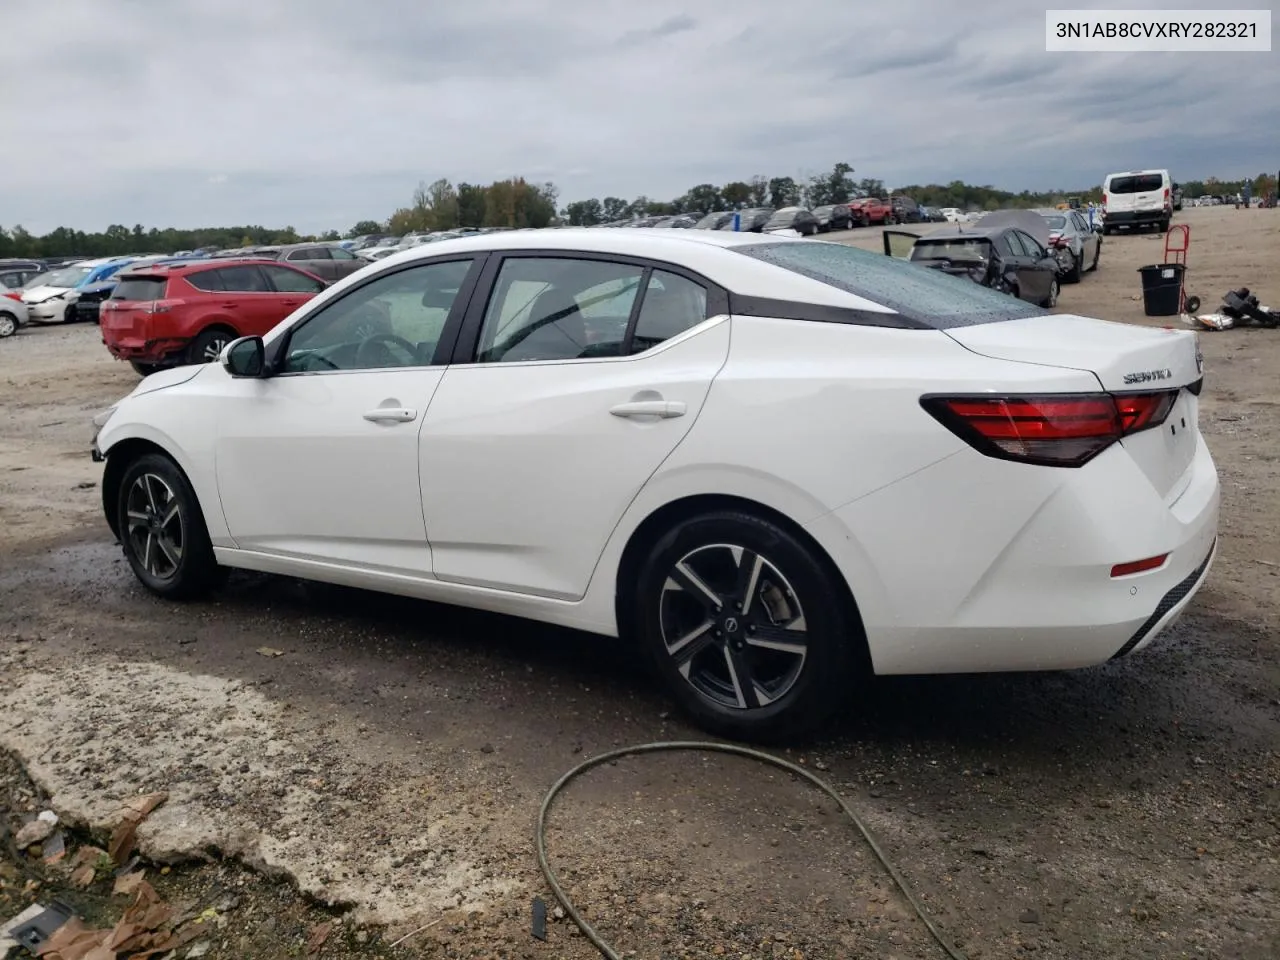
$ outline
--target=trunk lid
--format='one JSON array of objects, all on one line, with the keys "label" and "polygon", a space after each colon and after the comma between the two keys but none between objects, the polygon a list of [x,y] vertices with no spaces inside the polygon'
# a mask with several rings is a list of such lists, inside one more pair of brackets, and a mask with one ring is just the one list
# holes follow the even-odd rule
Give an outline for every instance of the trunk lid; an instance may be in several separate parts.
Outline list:
[{"label": "trunk lid", "polygon": [[1104,390],[1112,393],[1177,392],[1177,400],[1163,424],[1125,437],[1122,444],[1155,487],[1170,502],[1179,495],[1196,450],[1199,435],[1197,383],[1201,378],[1203,361],[1196,334],[1190,331],[1124,324],[1071,315],[1050,315],[954,328],[943,331],[971,351],[990,358],[1092,372]]}]

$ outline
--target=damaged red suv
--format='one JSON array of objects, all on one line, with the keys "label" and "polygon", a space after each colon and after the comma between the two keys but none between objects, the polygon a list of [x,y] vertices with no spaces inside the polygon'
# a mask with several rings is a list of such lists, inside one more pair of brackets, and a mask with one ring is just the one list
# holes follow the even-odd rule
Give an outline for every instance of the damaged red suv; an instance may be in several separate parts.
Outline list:
[{"label": "damaged red suv", "polygon": [[307,272],[284,264],[254,260],[200,260],[148,266],[123,273],[111,296],[101,305],[100,322],[103,342],[115,357],[129,361],[137,372],[145,376],[162,368],[215,361],[226,344],[240,336],[263,335],[327,285],[323,280]]}]

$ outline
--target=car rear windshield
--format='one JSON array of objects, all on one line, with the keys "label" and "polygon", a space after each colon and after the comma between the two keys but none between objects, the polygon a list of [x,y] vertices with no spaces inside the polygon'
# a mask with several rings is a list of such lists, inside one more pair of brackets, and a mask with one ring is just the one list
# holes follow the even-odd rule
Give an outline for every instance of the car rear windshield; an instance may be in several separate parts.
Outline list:
[{"label": "car rear windshield", "polygon": [[736,252],[810,278],[884,306],[906,317],[938,330],[1044,315],[1044,310],[1025,301],[977,284],[968,279],[950,276],[923,265],[841,244],[809,240],[794,240],[787,242],[767,242],[733,247]]},{"label": "car rear windshield", "polygon": [[1051,229],[1060,230],[1066,226],[1066,218],[1062,216],[1049,215],[1044,217],[1045,221]]},{"label": "car rear windshield", "polygon": [[1160,174],[1113,177],[1107,192],[1114,194],[1127,194],[1158,191],[1162,188],[1163,178]]},{"label": "car rear windshield", "polygon": [[109,299],[118,300],[148,302],[163,299],[167,283],[167,279],[163,277],[124,277],[116,286]]}]

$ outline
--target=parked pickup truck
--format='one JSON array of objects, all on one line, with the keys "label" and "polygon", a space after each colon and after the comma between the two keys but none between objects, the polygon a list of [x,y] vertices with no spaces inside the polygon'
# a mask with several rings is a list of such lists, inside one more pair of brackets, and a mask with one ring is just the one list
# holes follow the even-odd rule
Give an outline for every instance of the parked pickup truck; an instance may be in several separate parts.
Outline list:
[{"label": "parked pickup truck", "polygon": [[891,203],[887,199],[873,198],[864,198],[850,202],[850,207],[861,212],[863,222],[869,225],[884,224],[890,223],[893,215],[893,209]]}]

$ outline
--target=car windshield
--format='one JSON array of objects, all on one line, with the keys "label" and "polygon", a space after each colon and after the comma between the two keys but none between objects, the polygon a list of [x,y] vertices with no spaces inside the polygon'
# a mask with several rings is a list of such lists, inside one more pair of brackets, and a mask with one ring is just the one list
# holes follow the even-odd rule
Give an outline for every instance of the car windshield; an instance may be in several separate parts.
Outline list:
[{"label": "car windshield", "polygon": [[[34,287],[38,285],[62,288],[73,288],[92,272],[95,268],[87,266],[75,266],[52,271],[28,282],[28,287]],[[38,279],[40,283],[33,282]]]},{"label": "car windshield", "polygon": [[794,240],[786,242],[749,244],[733,248],[736,252],[827,284],[891,309],[903,316],[938,330],[1042,315],[1046,311],[1029,303],[962,278],[953,277],[923,265],[841,244],[809,240]]},{"label": "car windshield", "polygon": [[984,238],[976,238],[961,240],[922,241],[915,244],[909,259],[915,261],[945,259],[955,261],[980,262],[988,256],[989,241]]}]

